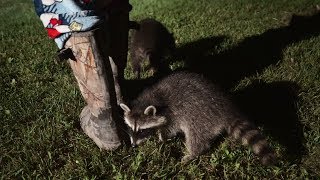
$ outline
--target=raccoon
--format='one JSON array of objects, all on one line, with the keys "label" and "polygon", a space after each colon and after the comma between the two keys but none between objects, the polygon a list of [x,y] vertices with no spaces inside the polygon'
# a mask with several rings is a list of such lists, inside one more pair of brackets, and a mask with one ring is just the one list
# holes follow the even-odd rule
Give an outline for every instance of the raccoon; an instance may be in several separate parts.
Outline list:
[{"label": "raccoon", "polygon": [[159,69],[167,71],[169,68],[169,64],[164,57],[167,55],[172,55],[175,50],[175,41],[173,35],[169,32],[165,26],[155,19],[147,18],[139,22],[139,28],[133,32],[131,46],[130,50],[131,60],[131,64],[134,72],[138,78],[140,78],[141,68],[143,65],[145,59],[148,63],[148,67],[146,67],[156,73]]},{"label": "raccoon", "polygon": [[272,164],[275,159],[275,155],[269,146],[265,138],[261,135],[260,131],[241,114],[232,103],[230,97],[224,93],[219,87],[215,86],[200,75],[194,73],[184,72],[178,72],[164,78],[154,85],[146,89],[134,100],[130,104],[131,108],[122,103],[120,106],[124,111],[124,121],[132,131],[131,140],[132,145],[135,146],[142,142],[147,137],[157,132],[161,142],[176,136],[179,134],[183,134],[185,138],[185,144],[188,151],[182,159],[182,163],[187,162],[206,152],[210,147],[211,142],[221,134],[225,133],[237,140],[241,140],[244,145],[250,145],[254,153],[260,156],[262,165]]}]

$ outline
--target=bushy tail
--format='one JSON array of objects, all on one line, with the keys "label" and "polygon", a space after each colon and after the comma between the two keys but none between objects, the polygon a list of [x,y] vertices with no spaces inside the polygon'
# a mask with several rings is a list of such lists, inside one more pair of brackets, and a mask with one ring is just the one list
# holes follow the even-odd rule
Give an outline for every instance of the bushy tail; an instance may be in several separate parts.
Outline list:
[{"label": "bushy tail", "polygon": [[266,139],[256,127],[248,121],[238,120],[231,124],[229,128],[228,129],[228,134],[237,140],[240,140],[244,145],[248,145],[252,147],[253,152],[261,158],[261,163],[265,165],[270,165],[275,163],[276,159],[274,152],[270,147]]}]

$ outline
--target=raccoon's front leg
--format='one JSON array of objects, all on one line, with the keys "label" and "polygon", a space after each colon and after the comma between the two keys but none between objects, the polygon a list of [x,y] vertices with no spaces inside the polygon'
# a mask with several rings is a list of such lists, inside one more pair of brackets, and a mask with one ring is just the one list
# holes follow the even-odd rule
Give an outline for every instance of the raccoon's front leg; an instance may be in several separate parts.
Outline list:
[{"label": "raccoon's front leg", "polygon": [[141,65],[141,61],[139,57],[138,58],[136,54],[134,53],[136,53],[135,51],[131,58],[131,63],[132,69],[134,73],[135,78],[140,79]]},{"label": "raccoon's front leg", "polygon": [[186,163],[202,154],[209,149],[210,145],[210,142],[202,139],[198,139],[199,137],[195,134],[188,132],[190,133],[185,133],[185,140],[186,140],[185,144],[188,152],[186,154],[181,160],[181,163]]}]

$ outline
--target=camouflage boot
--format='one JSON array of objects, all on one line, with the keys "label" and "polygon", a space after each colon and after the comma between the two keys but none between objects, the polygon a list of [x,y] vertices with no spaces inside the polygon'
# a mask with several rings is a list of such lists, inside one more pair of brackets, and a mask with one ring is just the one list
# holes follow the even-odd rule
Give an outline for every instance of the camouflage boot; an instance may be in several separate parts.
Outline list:
[{"label": "camouflage boot", "polygon": [[[87,104],[82,111],[80,115],[80,121],[83,131],[102,149],[109,150],[113,150],[120,146],[121,142],[117,133],[116,121],[117,115],[117,101],[120,102],[121,100],[115,97],[121,97],[120,93],[116,96],[113,74],[111,63],[114,67],[114,63],[108,56],[108,44],[105,42],[109,42],[106,35],[107,30],[103,27],[87,32],[73,33],[69,40],[66,42],[65,49],[70,48],[72,51],[74,56],[74,60],[70,59],[68,60],[76,78],[82,94]],[[115,67],[112,68],[116,71]]]}]

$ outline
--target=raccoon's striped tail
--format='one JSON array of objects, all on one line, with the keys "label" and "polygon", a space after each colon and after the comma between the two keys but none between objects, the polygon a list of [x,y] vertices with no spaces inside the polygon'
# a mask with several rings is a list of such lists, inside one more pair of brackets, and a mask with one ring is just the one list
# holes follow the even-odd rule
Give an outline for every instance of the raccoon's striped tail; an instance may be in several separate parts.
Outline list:
[{"label": "raccoon's striped tail", "polygon": [[238,120],[231,124],[227,130],[227,133],[234,138],[241,141],[243,145],[247,145],[251,146],[254,153],[259,156],[263,165],[270,165],[275,163],[276,161],[276,157],[274,152],[270,147],[266,139],[261,133],[254,125],[247,121],[242,120]]}]

